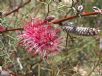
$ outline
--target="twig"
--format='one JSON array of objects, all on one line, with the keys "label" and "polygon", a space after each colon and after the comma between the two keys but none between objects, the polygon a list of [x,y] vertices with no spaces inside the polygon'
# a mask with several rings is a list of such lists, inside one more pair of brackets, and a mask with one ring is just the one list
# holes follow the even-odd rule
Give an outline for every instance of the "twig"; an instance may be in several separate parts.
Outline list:
[{"label": "twig", "polygon": [[68,37],[69,33],[67,31],[66,42],[66,46],[65,46],[67,49],[68,41]]},{"label": "twig", "polygon": [[2,16],[0,16],[0,18],[6,17],[7,16],[17,11],[21,8],[25,6],[26,5],[32,1],[30,0],[28,0],[28,1],[14,9],[14,10],[9,11],[11,12],[7,12]]},{"label": "twig", "polygon": [[7,29],[1,32],[0,33],[4,33],[10,31],[12,31],[23,30],[23,28],[14,28],[12,29]]},{"label": "twig", "polygon": [[[65,21],[77,18],[79,16],[70,16],[60,19],[56,19],[50,22],[51,23],[55,24],[59,24]],[[82,13],[82,16],[88,16],[101,14],[98,12],[85,12],[87,13]],[[1,33],[10,31],[23,30],[23,28],[17,28],[13,29],[8,29],[4,31],[0,32]],[[32,0],[28,0],[30,1]],[[27,3],[26,2],[26,4],[27,4]]]},{"label": "twig", "polygon": [[46,19],[50,12],[50,6],[51,5],[47,4],[47,13],[45,19]]},{"label": "twig", "polygon": [[[68,17],[60,19],[53,20],[52,23],[54,24],[58,24],[64,21],[74,19],[78,17],[79,16],[68,16]],[[100,14],[99,12],[86,12],[82,13],[82,16],[88,16]]]}]

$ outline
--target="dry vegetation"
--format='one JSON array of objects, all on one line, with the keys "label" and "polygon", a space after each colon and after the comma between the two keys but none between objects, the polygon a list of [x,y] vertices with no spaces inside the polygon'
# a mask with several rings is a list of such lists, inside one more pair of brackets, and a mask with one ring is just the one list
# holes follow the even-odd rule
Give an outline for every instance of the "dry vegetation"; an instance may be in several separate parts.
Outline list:
[{"label": "dry vegetation", "polygon": [[[99,13],[93,11],[92,7],[95,6],[102,8],[102,0],[0,0],[0,21],[1,25],[7,28],[4,32],[0,32],[0,72],[0,76],[4,76],[2,75],[1,75],[3,72],[7,74],[6,76],[9,76],[9,72],[11,76],[102,76],[102,48],[98,48],[100,47],[100,40],[102,36],[101,31],[98,35],[94,36],[87,36],[75,35],[77,34],[67,32],[62,30],[61,34],[64,38],[64,48],[61,53],[55,56],[51,57],[46,60],[40,60],[42,59],[38,56],[35,57],[28,53],[27,53],[25,48],[21,46],[18,46],[18,44],[19,40],[17,36],[23,29],[22,27],[29,21],[31,21],[31,18],[38,18],[38,17],[44,20],[45,19],[49,16],[54,16],[55,20],[52,21],[53,25],[56,28],[61,28],[64,26],[58,26],[62,24],[59,23],[67,22],[71,22],[75,23],[75,27],[76,25],[78,26],[94,28],[98,29],[102,29],[101,23],[102,25],[102,15]],[[86,13],[75,11],[79,5],[83,5],[84,6],[84,10]],[[93,13],[88,13],[88,12],[92,12]]]}]

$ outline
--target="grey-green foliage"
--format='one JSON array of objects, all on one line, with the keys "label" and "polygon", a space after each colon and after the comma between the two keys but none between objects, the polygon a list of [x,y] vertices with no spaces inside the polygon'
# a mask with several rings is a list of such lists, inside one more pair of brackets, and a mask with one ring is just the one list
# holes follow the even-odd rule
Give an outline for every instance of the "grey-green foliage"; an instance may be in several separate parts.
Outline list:
[{"label": "grey-green foliage", "polygon": [[[79,36],[71,34],[70,33],[70,37],[68,34],[68,38],[67,41],[68,43],[65,49],[60,51],[63,51],[58,55],[51,57],[47,60],[43,60],[41,63],[39,57],[33,56],[29,53],[27,52],[25,48],[19,45],[19,43],[18,34],[23,33],[19,31],[16,31],[12,32],[7,32],[3,34],[0,34],[0,64],[2,67],[6,67],[10,65],[14,65],[13,67],[7,68],[10,70],[19,75],[24,76],[34,76],[28,74],[35,74],[35,76],[41,75],[39,76],[80,76],[80,74],[79,72],[74,70],[78,65],[80,67],[87,72],[87,74],[91,72],[92,68],[95,65],[99,58],[100,51],[98,43],[98,40],[99,36],[91,37]],[[0,20],[3,26],[7,27],[8,28],[12,28],[23,27],[25,23],[31,20],[31,17],[39,17],[43,19],[47,16],[47,13],[50,17],[52,15],[56,17],[54,18],[61,19],[63,16],[64,18],[66,14],[69,16],[74,15],[74,13],[72,9],[68,4],[68,6],[62,2],[56,2],[52,0],[43,0],[43,2],[40,1],[42,0],[32,0],[32,2],[19,10],[19,12],[14,15],[15,14],[11,14],[11,15],[1,19]],[[69,21],[76,23],[77,25],[78,23],[78,26],[97,27],[102,28],[101,23],[102,22],[101,15],[94,15],[96,16],[83,17],[83,16]],[[95,6],[99,6],[100,9],[101,7],[101,0],[90,0],[91,3],[88,3],[89,0],[86,0],[81,4],[85,5],[85,11],[93,12],[92,7]],[[5,8],[7,10],[9,3],[7,0],[1,0],[0,0],[2,5],[0,5],[0,9],[2,12]],[[23,65],[23,70],[20,70],[19,66],[17,62],[16,57],[20,57],[21,64]],[[67,33],[62,31],[62,35],[64,38],[65,39],[67,34],[65,34]],[[48,3],[50,6],[50,11],[48,14]],[[100,61],[98,65],[98,66],[102,67],[100,65],[100,63],[102,59],[100,59]],[[68,13],[69,9],[71,11]],[[60,28],[57,24],[56,26]],[[64,40],[64,45],[66,44]],[[96,72],[94,71],[94,73],[98,73]],[[9,1],[14,1],[12,0],[11,0]],[[23,1],[28,1],[26,0],[25,0]],[[97,22],[100,21],[100,23]],[[6,1],[8,2],[7,4]],[[55,25],[54,23],[53,26]],[[17,1],[19,0],[15,0]],[[1,1],[5,1],[3,2]],[[97,25],[98,23],[98,27]],[[97,76],[99,76],[98,74]],[[94,2],[91,2],[92,1]],[[86,70],[87,69],[89,70]]]}]

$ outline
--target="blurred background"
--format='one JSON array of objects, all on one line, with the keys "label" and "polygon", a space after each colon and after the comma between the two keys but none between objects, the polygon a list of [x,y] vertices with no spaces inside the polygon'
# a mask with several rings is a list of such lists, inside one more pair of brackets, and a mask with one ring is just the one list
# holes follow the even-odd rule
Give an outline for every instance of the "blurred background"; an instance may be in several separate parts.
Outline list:
[{"label": "blurred background", "polygon": [[[58,55],[51,57],[48,59],[44,61],[41,61],[40,57],[35,57],[27,53],[23,47],[18,46],[19,38],[18,40],[17,36],[19,32],[17,31],[13,32],[8,32],[0,34],[0,66],[6,71],[14,74],[14,76],[102,76],[102,48],[98,47],[100,46],[101,31],[99,35],[95,36],[84,36],[76,35],[71,33],[67,33],[64,31],[62,31],[61,35],[63,36],[65,40],[63,46],[64,44],[65,49],[61,50],[62,52]],[[74,8],[75,9],[77,9],[78,6],[83,5],[84,9],[83,11],[88,12],[93,12],[93,6],[95,6],[101,9],[102,7],[102,0],[31,0],[31,2],[30,2],[23,7],[9,15],[0,19],[0,24],[5,27],[10,28],[16,28],[23,27],[26,23],[27,22],[31,20],[31,18],[39,17],[43,19],[44,19],[48,16],[53,16],[57,19],[59,19],[63,18],[67,16],[71,16],[76,15],[77,11],[75,12]],[[102,15],[92,15],[94,16],[90,16],[84,17],[82,16],[71,20],[65,21],[68,22],[72,22],[76,24],[78,26],[94,28],[102,29]],[[22,5],[29,0],[0,0],[0,14],[1,16],[6,13],[11,11]],[[57,25],[59,24],[52,24],[56,26],[55,27],[59,28],[61,27]],[[20,67],[20,64],[21,64],[22,67]]]}]

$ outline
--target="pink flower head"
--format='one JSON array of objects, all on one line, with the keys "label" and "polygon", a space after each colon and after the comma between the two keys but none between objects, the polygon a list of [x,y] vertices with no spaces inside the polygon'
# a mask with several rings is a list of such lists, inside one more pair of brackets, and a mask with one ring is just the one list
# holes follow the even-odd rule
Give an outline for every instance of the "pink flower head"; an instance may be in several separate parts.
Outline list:
[{"label": "pink flower head", "polygon": [[51,24],[46,21],[40,19],[36,19],[36,18],[34,19],[30,22],[24,26],[24,31],[20,36],[19,34],[20,41],[21,39],[20,43],[22,44],[23,47],[24,45],[28,52],[29,52],[35,55],[37,54],[41,56],[42,57],[46,57],[58,54],[59,53],[61,49],[61,45],[60,45],[62,41],[62,39],[63,38],[59,37],[59,33],[60,33],[59,29],[55,29],[52,25],[51,27]]}]

